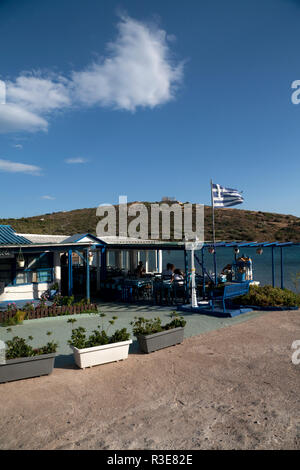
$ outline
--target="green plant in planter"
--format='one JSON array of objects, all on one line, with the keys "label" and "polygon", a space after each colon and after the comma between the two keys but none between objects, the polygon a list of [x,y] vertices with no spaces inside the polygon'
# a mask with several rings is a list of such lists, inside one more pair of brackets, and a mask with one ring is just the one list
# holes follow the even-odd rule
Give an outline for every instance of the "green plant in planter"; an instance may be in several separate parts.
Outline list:
[{"label": "green plant in planter", "polygon": [[131,322],[131,325],[133,325],[133,332],[135,336],[142,335],[148,335],[163,331],[163,328],[161,324],[161,318],[157,317],[153,319],[146,319],[143,317],[135,317],[135,321]]},{"label": "green plant in planter", "polygon": [[130,334],[128,333],[126,328],[122,328],[124,329],[116,330],[114,333],[111,337],[110,339],[110,343],[115,343],[119,342],[128,341],[130,338]]},{"label": "green plant in planter", "polygon": [[[12,340],[7,341],[6,359],[13,359],[25,357],[29,357],[46,354],[55,353],[57,349],[57,343],[49,342],[45,345],[41,347],[37,348],[33,348],[27,343],[25,339],[17,336],[12,338]],[[33,338],[29,336],[28,340],[32,340]]]},{"label": "green plant in planter", "polygon": [[62,305],[70,306],[73,305],[74,301],[74,297],[73,295],[71,296],[66,296],[62,298]]},{"label": "green plant in planter", "polygon": [[17,310],[16,302],[15,304],[14,302],[12,303],[7,304],[7,308],[6,309],[8,312]]},{"label": "green plant in planter", "polygon": [[145,335],[145,336],[157,333],[163,331],[168,330],[179,327],[183,327],[187,324],[183,317],[179,316],[176,312],[172,312],[171,316],[174,317],[172,321],[164,325],[161,324],[161,320],[158,316],[153,319],[146,319],[143,317],[135,317],[135,321],[131,322],[131,325],[133,325],[133,332],[135,336],[141,335]]},{"label": "green plant in planter", "polygon": [[6,359],[13,359],[23,357],[27,357],[34,356],[33,348],[29,345],[27,344],[25,339],[16,336],[12,340],[8,340],[7,343],[6,355]]},{"label": "green plant in planter", "polygon": [[[70,346],[76,347],[78,349],[82,349],[87,348],[124,341],[129,341],[130,335],[125,328],[120,330],[116,330],[113,335],[109,336],[108,332],[111,326],[114,324],[117,317],[113,317],[113,319],[108,322],[109,324],[108,328],[105,330],[102,321],[102,326],[99,325],[97,330],[93,330],[92,334],[88,338],[86,335],[86,329],[82,327],[77,328],[72,330],[71,338],[68,342]],[[100,314],[100,317],[104,318],[106,314]]]},{"label": "green plant in planter", "polygon": [[174,328],[183,327],[186,325],[186,322],[183,317],[179,315],[176,311],[174,311],[171,313],[171,317],[173,317],[173,320],[167,324],[165,326],[165,330]]},{"label": "green plant in planter", "polygon": [[33,310],[34,312],[34,303],[32,302],[28,302],[23,306],[23,310],[27,312],[28,313],[32,312]]}]

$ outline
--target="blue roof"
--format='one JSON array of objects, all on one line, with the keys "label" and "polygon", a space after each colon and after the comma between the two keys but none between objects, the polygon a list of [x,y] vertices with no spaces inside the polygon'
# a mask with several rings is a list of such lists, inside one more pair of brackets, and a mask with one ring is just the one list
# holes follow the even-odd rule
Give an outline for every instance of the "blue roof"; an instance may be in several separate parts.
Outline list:
[{"label": "blue roof", "polygon": [[22,236],[16,235],[14,230],[11,226],[7,225],[0,225],[0,245],[18,245],[31,244],[31,241]]},{"label": "blue roof", "polygon": [[[247,242],[243,242],[241,241],[237,242],[231,241],[233,242],[216,242],[215,245],[216,248],[221,247],[276,247],[295,246],[300,246],[300,242]],[[208,244],[207,242],[203,244],[206,247],[212,247],[214,246],[213,242],[209,242]]]},{"label": "blue roof", "polygon": [[88,237],[94,240],[99,243],[100,241],[98,238],[91,234],[87,233],[83,233],[79,234],[75,234],[62,241],[61,243],[65,244],[66,243],[74,243],[78,242],[86,237]]}]

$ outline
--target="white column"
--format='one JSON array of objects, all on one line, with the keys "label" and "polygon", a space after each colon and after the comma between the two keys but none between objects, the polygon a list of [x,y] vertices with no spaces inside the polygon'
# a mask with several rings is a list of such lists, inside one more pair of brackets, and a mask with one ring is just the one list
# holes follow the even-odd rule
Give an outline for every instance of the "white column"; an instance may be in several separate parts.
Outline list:
[{"label": "white column", "polygon": [[124,253],[124,266],[127,272],[130,268],[129,259],[129,253],[130,252],[126,251]]},{"label": "white column", "polygon": [[96,253],[96,281],[97,291],[101,290],[100,289],[101,278],[100,261],[101,257],[100,256],[100,250],[97,250]]},{"label": "white column", "polygon": [[58,284],[59,288],[60,291],[61,287],[61,270],[60,253],[58,252],[54,252],[54,262],[53,260],[54,268],[54,282]]},{"label": "white column", "polygon": [[121,254],[122,256],[121,250],[116,250],[115,253],[115,263],[117,268],[122,269],[122,258]]},{"label": "white column", "polygon": [[157,272],[158,272],[158,252],[159,251],[155,250],[155,260],[154,271]]},{"label": "white column", "polygon": [[145,267],[146,273],[149,272],[149,252],[147,249],[145,252]]},{"label": "white column", "polygon": [[163,269],[163,261],[162,250],[159,250],[158,253],[158,272],[160,272],[161,273]]}]

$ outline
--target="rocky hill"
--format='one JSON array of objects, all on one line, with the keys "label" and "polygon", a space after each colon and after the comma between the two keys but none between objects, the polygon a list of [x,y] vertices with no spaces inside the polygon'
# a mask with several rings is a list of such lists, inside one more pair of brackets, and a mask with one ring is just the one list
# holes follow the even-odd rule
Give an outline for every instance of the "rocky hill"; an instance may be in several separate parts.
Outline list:
[{"label": "rocky hill", "polygon": [[[217,240],[274,241],[295,241],[300,242],[300,218],[290,215],[234,209],[226,208],[228,209],[217,209],[215,212],[216,236]],[[94,234],[96,233],[96,226],[99,219],[96,216],[96,208],[86,208],[63,212],[59,212],[24,218],[18,218],[0,219],[0,224],[9,224],[18,232],[24,233],[57,234],[63,234],[70,235],[76,233],[88,232]],[[211,223],[211,207],[205,207],[205,240],[212,240]]]}]

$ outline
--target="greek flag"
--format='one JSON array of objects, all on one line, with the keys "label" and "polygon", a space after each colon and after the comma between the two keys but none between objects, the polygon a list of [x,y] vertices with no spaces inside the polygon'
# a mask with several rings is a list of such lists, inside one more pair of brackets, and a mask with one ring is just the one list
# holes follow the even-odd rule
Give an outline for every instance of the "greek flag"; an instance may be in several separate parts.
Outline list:
[{"label": "greek flag", "polygon": [[213,203],[214,207],[227,207],[234,206],[240,204],[244,202],[244,199],[240,192],[235,189],[230,188],[226,188],[218,184],[212,184],[212,195]]}]

